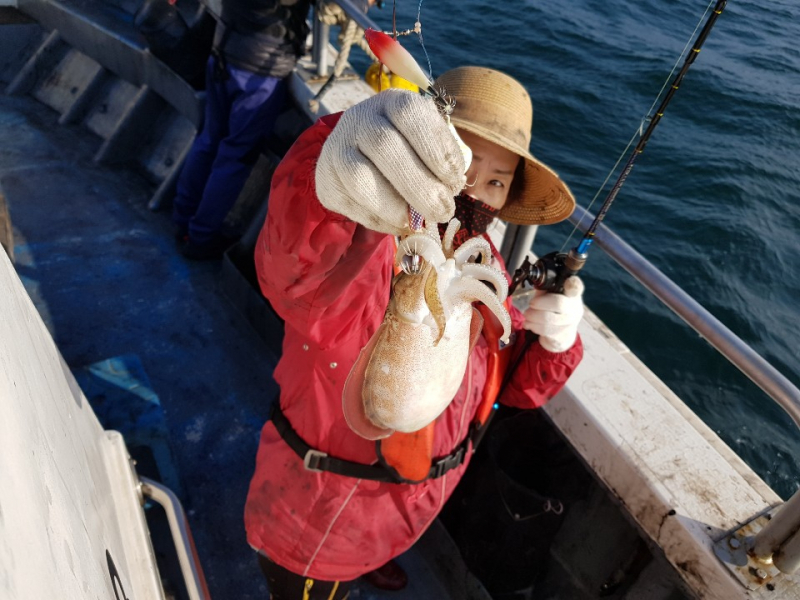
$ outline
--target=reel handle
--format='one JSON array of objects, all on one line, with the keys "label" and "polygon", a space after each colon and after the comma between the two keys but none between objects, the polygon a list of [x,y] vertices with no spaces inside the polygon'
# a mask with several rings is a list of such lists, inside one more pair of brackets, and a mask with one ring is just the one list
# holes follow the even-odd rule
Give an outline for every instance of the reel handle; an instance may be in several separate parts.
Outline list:
[{"label": "reel handle", "polygon": [[520,267],[516,270],[509,288],[509,296],[513,293],[521,283],[527,282],[536,289],[556,293],[563,293],[564,283],[569,277],[578,273],[583,267],[587,257],[587,253],[578,253],[575,248],[568,253],[552,252],[538,259],[535,263],[531,263],[527,256]]}]

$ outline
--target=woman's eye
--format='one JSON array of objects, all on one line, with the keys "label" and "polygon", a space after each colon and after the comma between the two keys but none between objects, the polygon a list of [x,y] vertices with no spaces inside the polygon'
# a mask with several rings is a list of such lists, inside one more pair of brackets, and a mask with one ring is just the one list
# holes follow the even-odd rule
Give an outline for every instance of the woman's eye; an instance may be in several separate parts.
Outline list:
[{"label": "woman's eye", "polygon": [[489,183],[491,186],[503,188],[504,186],[503,182],[496,180],[491,180]]}]

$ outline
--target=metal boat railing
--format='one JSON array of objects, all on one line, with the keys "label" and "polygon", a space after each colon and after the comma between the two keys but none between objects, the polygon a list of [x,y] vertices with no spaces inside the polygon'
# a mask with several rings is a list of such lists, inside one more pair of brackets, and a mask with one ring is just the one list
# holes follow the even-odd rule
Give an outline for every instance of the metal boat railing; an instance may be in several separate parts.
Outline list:
[{"label": "metal boat railing", "polygon": [[[319,17],[323,3],[319,0],[314,5],[312,27],[312,43],[311,54],[317,69],[317,76],[329,76],[329,69],[327,48],[330,37],[330,25],[323,23]],[[365,30],[369,28],[379,30],[380,28],[361,10],[349,0],[338,0],[334,3],[340,6],[349,19],[353,20],[359,27]]]},{"label": "metal boat railing", "polygon": [[171,489],[151,479],[140,476],[140,491],[143,499],[148,498],[159,504],[165,511],[187,593],[190,600],[210,600],[210,594],[196,549],[187,518],[179,499]]},{"label": "metal boat railing", "polygon": [[[800,428],[800,390],[727,327],[634,249],[604,225],[600,224],[595,233],[595,243],[618,264],[643,285],[667,307],[705,339],[721,354],[757,385],[786,411]],[[787,574],[794,574],[800,567],[800,490],[778,509],[776,516],[764,529],[746,541],[750,553],[765,563],[774,563],[775,567]],[[577,226],[587,228],[595,217],[582,207],[578,207],[569,220]]]},{"label": "metal boat railing", "polygon": [[335,3],[339,5],[349,17],[355,21],[358,25],[364,29],[370,28],[375,29],[380,29],[377,25],[350,0],[336,0]]},{"label": "metal boat railing", "polygon": [[[595,237],[596,243],[616,262],[641,283],[668,308],[690,326],[784,409],[800,428],[800,390],[783,375],[708,311],[628,244],[606,226],[600,224]],[[573,224],[586,227],[595,216],[578,206],[570,219]]]}]

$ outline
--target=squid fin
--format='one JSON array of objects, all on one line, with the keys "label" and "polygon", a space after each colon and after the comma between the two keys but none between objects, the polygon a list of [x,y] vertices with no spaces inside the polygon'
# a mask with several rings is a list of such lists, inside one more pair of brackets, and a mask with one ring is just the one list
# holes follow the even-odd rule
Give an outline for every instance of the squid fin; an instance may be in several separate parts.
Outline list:
[{"label": "squid fin", "polygon": [[376,440],[387,437],[392,434],[393,430],[380,428],[372,423],[366,415],[363,397],[363,391],[365,374],[382,329],[387,326],[384,322],[376,331],[365,347],[361,351],[346,380],[342,395],[342,401],[344,416],[349,427],[358,435],[369,440]]}]

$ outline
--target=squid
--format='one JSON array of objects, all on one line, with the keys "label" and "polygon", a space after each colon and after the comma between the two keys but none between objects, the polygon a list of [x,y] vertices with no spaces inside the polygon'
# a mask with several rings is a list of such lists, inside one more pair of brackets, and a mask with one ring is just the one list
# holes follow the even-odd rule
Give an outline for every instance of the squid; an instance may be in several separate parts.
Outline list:
[{"label": "squid", "polygon": [[344,413],[349,426],[362,437],[373,440],[387,437],[395,431],[410,433],[424,428],[444,411],[457,393],[464,376],[469,355],[482,327],[482,319],[471,303],[482,301],[498,318],[503,328],[502,341],[507,343],[511,332],[511,319],[503,303],[508,293],[508,283],[502,271],[487,263],[492,255],[489,243],[481,237],[472,238],[454,250],[453,239],[460,226],[458,219],[451,219],[441,241],[436,226],[411,234],[400,243],[395,259],[401,267],[409,256],[419,256],[421,265],[413,271],[406,269],[393,279],[391,298],[382,323],[360,354],[347,379],[343,394]]}]

